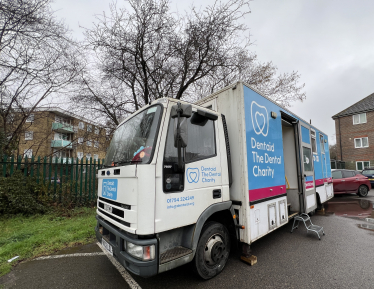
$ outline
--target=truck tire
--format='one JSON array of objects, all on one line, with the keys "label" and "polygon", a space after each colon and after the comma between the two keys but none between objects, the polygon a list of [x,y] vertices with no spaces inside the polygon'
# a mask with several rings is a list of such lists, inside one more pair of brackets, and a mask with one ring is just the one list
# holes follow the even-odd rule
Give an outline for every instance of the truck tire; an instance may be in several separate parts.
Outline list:
[{"label": "truck tire", "polygon": [[203,228],[200,237],[193,262],[196,273],[202,278],[206,280],[210,279],[219,274],[224,268],[228,259],[230,251],[230,237],[228,231],[225,226],[219,223],[215,222],[208,222]]}]

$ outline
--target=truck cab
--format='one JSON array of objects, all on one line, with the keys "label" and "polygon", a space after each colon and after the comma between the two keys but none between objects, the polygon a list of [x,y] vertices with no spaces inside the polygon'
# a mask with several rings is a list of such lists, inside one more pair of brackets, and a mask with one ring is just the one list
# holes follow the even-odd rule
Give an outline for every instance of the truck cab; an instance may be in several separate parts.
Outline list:
[{"label": "truck cab", "polygon": [[[135,274],[146,277],[174,268],[193,259],[197,250],[200,233],[205,230],[208,219],[218,234],[212,236],[206,247],[209,251],[209,256],[205,253],[207,261],[208,277],[223,269],[219,264],[227,259],[229,251],[229,234],[235,234],[235,221],[229,193],[230,171],[228,152],[228,140],[225,136],[222,116],[211,110],[172,99],[159,99],[129,117],[119,125],[113,137],[104,162],[105,168],[99,171],[98,182],[98,200],[97,215],[98,225],[96,229],[97,238],[127,270]],[[183,129],[186,142],[180,151],[183,165],[178,164],[178,148],[175,144],[178,117],[172,118],[172,110],[179,102],[191,110],[190,117],[180,117],[181,129]],[[232,222],[224,227],[215,222],[224,216]]]}]

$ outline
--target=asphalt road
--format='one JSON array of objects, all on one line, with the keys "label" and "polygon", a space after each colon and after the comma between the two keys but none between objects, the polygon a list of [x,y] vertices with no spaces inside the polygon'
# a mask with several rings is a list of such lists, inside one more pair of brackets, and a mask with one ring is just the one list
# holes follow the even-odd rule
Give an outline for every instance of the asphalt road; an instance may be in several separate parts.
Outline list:
[{"label": "asphalt road", "polygon": [[[360,224],[371,225],[365,221],[366,217],[374,218],[373,208],[374,198],[374,190],[371,190],[368,197],[363,199],[353,195],[337,196],[329,202],[324,213],[319,213],[311,217],[313,223],[324,227],[326,235],[319,241],[316,235],[312,233],[307,234],[306,229],[301,226],[291,234],[291,223],[286,225],[255,242],[251,246],[252,252],[258,259],[258,264],[250,266],[240,261],[236,253],[231,254],[230,258],[223,272],[218,276],[208,281],[204,281],[195,276],[189,264],[148,279],[132,276],[141,288],[225,288],[299,288],[303,287],[312,288],[374,288],[374,230],[361,229]],[[0,279],[0,283],[5,288],[130,288],[125,280],[105,255],[99,255],[30,261],[20,264],[10,273]],[[100,248],[93,244],[60,252],[57,254],[68,254],[100,252]]]}]

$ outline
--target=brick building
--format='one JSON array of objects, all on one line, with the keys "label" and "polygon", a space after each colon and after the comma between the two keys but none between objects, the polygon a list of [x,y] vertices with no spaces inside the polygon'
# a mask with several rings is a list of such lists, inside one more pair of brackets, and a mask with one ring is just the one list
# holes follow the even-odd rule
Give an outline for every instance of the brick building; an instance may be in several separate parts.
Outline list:
[{"label": "brick building", "polygon": [[59,108],[49,108],[47,109],[38,109],[30,114],[23,126],[23,132],[19,140],[18,153],[31,157],[31,155],[38,156],[49,156],[51,155],[64,158],[71,157],[99,159],[105,158],[106,149],[109,143],[106,137],[106,130],[89,120],[66,111]]},{"label": "brick building", "polygon": [[336,141],[337,149],[337,159],[345,162],[346,169],[352,169],[361,170],[366,167],[374,166],[374,93],[370,95],[331,117],[335,120]]}]

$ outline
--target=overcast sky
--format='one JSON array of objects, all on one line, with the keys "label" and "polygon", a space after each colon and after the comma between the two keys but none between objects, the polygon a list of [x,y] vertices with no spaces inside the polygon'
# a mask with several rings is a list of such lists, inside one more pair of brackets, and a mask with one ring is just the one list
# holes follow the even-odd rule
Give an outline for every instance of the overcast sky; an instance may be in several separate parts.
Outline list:
[{"label": "overcast sky", "polygon": [[[272,61],[278,68],[280,73],[286,72],[297,71],[301,74],[301,83],[305,83],[305,91],[308,98],[302,103],[294,103],[290,110],[305,120],[312,119],[312,124],[329,135],[330,144],[335,143],[335,133],[334,122],[330,117],[363,98],[374,92],[374,23],[373,19],[374,1],[322,0],[305,1],[295,0],[253,0],[250,5],[251,12],[244,20],[250,30],[251,40],[254,44],[251,49],[256,52],[260,61]],[[94,14],[109,13],[109,1],[103,0],[55,0],[53,6],[57,18],[63,18],[72,31],[75,39],[83,39],[82,30],[78,26],[91,27],[95,19]],[[178,1],[173,0],[172,9],[182,11],[188,8],[194,1],[190,0]],[[203,5],[212,1],[200,0],[194,2]],[[116,1],[121,6],[121,0]]]}]

